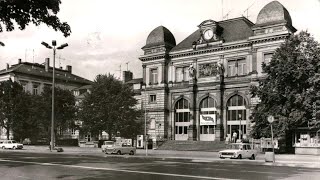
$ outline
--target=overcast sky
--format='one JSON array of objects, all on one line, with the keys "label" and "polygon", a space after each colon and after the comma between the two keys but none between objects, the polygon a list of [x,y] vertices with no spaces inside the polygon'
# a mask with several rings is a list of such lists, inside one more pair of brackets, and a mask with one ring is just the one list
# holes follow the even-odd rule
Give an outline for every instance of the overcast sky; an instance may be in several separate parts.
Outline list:
[{"label": "overcast sky", "polygon": [[[0,33],[0,41],[4,42],[6,46],[0,48],[0,69],[4,69],[7,62],[11,65],[17,63],[20,57],[23,61],[42,63],[46,57],[50,57],[52,63],[52,50],[47,49],[40,44],[42,40],[49,43],[55,38],[58,45],[66,43],[70,46],[57,52],[56,66],[62,66],[71,65],[73,68],[73,73],[88,79],[93,80],[96,75],[109,73],[120,76],[120,65],[122,70],[127,70],[127,61],[129,69],[134,72],[134,78],[138,78],[142,76],[142,70],[141,63],[138,57],[144,53],[141,49],[145,44],[146,39],[150,32],[155,28],[162,25],[169,29],[175,37],[177,44],[196,30],[198,25],[203,21],[209,19],[217,21],[222,21],[222,12],[227,19],[248,15],[245,11],[249,6],[248,17],[254,24],[260,9],[273,0],[222,0],[202,0],[62,0],[61,9],[59,16],[61,20],[68,22],[72,29],[72,33],[70,37],[64,38],[61,32],[56,32],[45,25],[37,27],[30,25],[24,31],[16,30],[12,32],[6,32]],[[280,3],[286,7],[290,14],[292,19],[293,25],[298,31],[307,30],[313,35],[317,41],[320,41],[320,24],[318,20],[320,17],[320,0],[279,0]]]}]

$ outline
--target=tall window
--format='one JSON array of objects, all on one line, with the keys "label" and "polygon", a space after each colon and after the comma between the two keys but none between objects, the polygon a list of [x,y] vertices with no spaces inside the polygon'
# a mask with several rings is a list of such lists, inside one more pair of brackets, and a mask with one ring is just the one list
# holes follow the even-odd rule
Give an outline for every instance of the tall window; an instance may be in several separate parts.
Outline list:
[{"label": "tall window", "polygon": [[39,85],[38,84],[34,84],[33,87],[33,95],[38,95],[39,93]]},{"label": "tall window", "polygon": [[227,73],[229,77],[235,76],[238,75],[245,75],[247,74],[247,70],[246,59],[239,59],[235,60],[232,60],[228,62],[228,66]]},{"label": "tall window", "polygon": [[232,97],[228,100],[227,106],[228,106],[227,120],[230,121],[245,120],[246,118],[246,104],[245,100],[242,96],[236,95]]},{"label": "tall window", "polygon": [[188,122],[190,121],[190,117],[189,102],[187,100],[183,99],[182,99],[178,101],[175,106],[175,112],[176,110],[175,117],[175,122]]},{"label": "tall window", "polygon": [[200,104],[200,134],[214,134],[214,130],[216,123],[216,101],[212,98],[208,97],[204,99],[203,99]]},{"label": "tall window", "polygon": [[158,70],[156,69],[151,69],[150,72],[150,82],[153,84],[157,84],[158,82]]},{"label": "tall window", "polygon": [[176,82],[188,81],[189,80],[188,67],[177,67],[176,70]]}]

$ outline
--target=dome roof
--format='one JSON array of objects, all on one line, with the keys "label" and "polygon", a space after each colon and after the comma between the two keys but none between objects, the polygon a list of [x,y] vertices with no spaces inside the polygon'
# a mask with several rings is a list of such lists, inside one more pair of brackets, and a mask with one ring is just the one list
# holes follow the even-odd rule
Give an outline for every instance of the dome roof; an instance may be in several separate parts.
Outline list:
[{"label": "dome roof", "polygon": [[273,1],[263,7],[261,11],[259,12],[256,23],[256,26],[260,26],[265,25],[283,23],[287,23],[287,25],[292,26],[292,22],[291,17],[289,13],[285,7],[280,3],[277,1]]},{"label": "dome roof", "polygon": [[146,45],[142,48],[146,48],[154,46],[163,45],[168,45],[173,47],[177,44],[176,43],[175,39],[173,35],[167,28],[163,26],[158,26],[160,27],[155,28],[149,35],[146,41]]}]

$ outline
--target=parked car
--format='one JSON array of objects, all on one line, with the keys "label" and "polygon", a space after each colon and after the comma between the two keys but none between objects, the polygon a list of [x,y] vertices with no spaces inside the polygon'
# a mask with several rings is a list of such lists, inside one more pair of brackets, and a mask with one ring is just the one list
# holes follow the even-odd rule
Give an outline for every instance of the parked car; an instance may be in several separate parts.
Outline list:
[{"label": "parked car", "polygon": [[23,144],[17,143],[16,141],[12,140],[4,140],[0,145],[2,149],[21,149],[23,148]]},{"label": "parked car", "polygon": [[238,158],[236,159],[248,158],[252,160],[253,160],[256,158],[257,154],[257,150],[253,149],[253,147],[248,143],[233,143],[228,145],[228,149],[220,151],[219,152],[219,158],[223,159],[226,158]]},{"label": "parked car", "polygon": [[102,152],[106,152],[107,147],[108,148],[113,148],[111,147],[115,146],[115,142],[113,141],[104,141],[102,146],[101,147]]},{"label": "parked car", "polygon": [[136,154],[136,147],[132,147],[132,146],[125,143],[121,144],[115,144],[115,145],[111,147],[107,147],[105,153],[106,154],[119,154],[117,155],[126,154],[132,155]]}]

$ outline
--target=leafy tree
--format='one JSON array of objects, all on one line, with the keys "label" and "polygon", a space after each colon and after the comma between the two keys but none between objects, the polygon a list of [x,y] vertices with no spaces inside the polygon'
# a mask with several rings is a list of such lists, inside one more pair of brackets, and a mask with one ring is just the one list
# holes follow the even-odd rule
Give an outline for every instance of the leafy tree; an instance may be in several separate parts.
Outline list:
[{"label": "leafy tree", "polygon": [[55,30],[63,33],[65,37],[70,36],[71,32],[70,26],[65,22],[61,22],[57,15],[60,10],[59,6],[60,6],[62,0],[0,0],[0,32],[4,31],[3,30],[3,26],[4,24],[7,31],[14,31],[16,22],[20,30],[24,30],[31,22],[37,26],[43,23],[51,27]]},{"label": "leafy tree", "polygon": [[97,135],[103,131],[107,132],[109,135],[109,140],[114,135],[119,133],[123,137],[131,138],[137,135],[138,130],[140,129],[140,125],[138,121],[138,117],[142,113],[134,108],[137,102],[134,96],[133,90],[127,85],[118,80],[112,75],[98,75],[92,85],[91,93],[89,93],[81,103],[81,110],[79,114],[79,119],[83,122],[82,127],[82,131],[92,133],[93,135]]},{"label": "leafy tree", "polygon": [[270,137],[270,127],[266,117],[269,115],[273,115],[278,121],[274,122],[274,129],[275,135],[279,137],[284,135],[287,130],[291,130],[297,127],[307,126],[312,118],[312,105],[314,101],[320,106],[319,92],[320,88],[319,84],[320,62],[320,48],[319,43],[307,32],[303,31],[298,34],[290,36],[275,52],[269,65],[263,64],[263,71],[267,74],[266,78],[259,81],[259,86],[251,89],[252,95],[259,97],[261,101],[255,108],[252,119],[255,124],[252,131],[252,135],[256,138],[265,137]]},{"label": "leafy tree", "polygon": [[22,118],[26,115],[27,112],[25,112],[21,109],[25,109],[28,103],[25,98],[26,93],[23,90],[22,86],[16,82],[12,82],[11,78],[9,80],[1,82],[0,83],[0,126],[6,129],[6,135],[8,140],[9,138],[10,132],[14,126],[13,125]]},{"label": "leafy tree", "polygon": [[[75,119],[75,115],[77,111],[77,109],[75,105],[75,98],[71,91],[63,89],[56,87],[55,90],[54,106],[55,112],[54,127],[55,125],[55,135],[57,136],[62,134],[57,134],[57,132],[58,128],[63,131],[71,127],[74,123]],[[42,103],[38,104],[37,108],[39,109],[41,107],[42,110],[40,110],[40,115],[43,119],[42,120],[42,125],[41,129],[43,130],[47,130],[47,137],[50,137],[51,124],[52,102],[52,88],[48,86],[46,86],[43,90],[42,94],[41,95]]]}]

